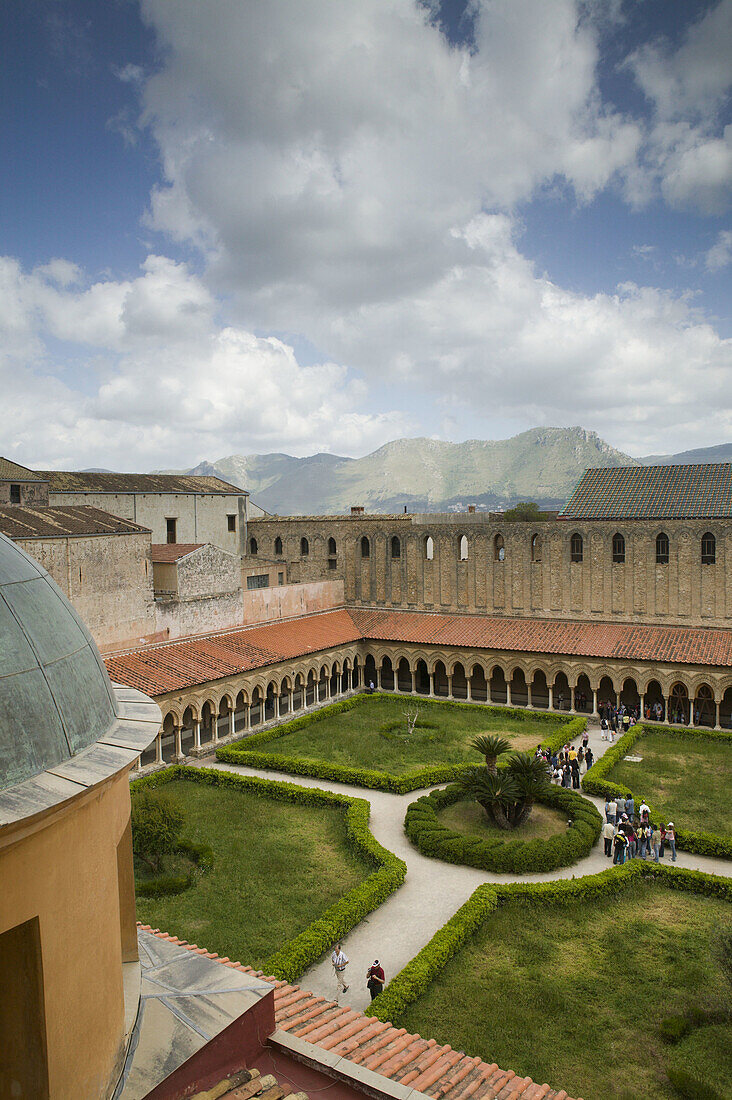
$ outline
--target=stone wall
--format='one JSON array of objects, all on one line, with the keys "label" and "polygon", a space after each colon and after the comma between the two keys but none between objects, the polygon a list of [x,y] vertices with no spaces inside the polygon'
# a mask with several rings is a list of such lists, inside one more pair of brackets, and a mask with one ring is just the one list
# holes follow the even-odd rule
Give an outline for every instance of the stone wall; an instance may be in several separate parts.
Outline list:
[{"label": "stone wall", "polygon": [[255,623],[272,621],[300,616],[342,607],[344,603],[344,585],[341,579],[299,584],[291,584],[243,592],[244,624],[249,625]]},{"label": "stone wall", "polygon": [[[344,581],[346,603],[524,617],[701,625],[727,625],[732,617],[732,556],[732,520],[629,521],[502,523],[495,517],[479,514],[328,517],[273,517],[249,521],[249,534],[257,539],[258,554],[286,563],[290,581],[308,582],[337,577]],[[716,563],[702,564],[701,539],[709,531],[716,539]],[[656,537],[663,531],[669,538],[669,563],[656,564]],[[625,563],[613,563],[613,537],[621,533],[625,543]],[[582,537],[582,561],[572,561],[572,535]],[[252,567],[256,561],[249,556],[244,564]]]},{"label": "stone wall", "polygon": [[231,628],[243,625],[243,615],[240,558],[208,543],[174,563],[156,563],[156,622],[158,631],[164,631],[167,639]]},{"label": "stone wall", "polygon": [[47,482],[24,482],[20,480],[16,482],[0,481],[0,506],[7,506],[17,502],[11,501],[11,484],[19,486],[20,492],[20,506],[31,507],[49,506],[49,488]]},{"label": "stone wall", "polygon": [[160,596],[155,600],[156,621],[156,630],[167,640],[176,638],[228,629],[243,625],[242,593],[240,588],[233,592],[207,596],[203,595],[186,599]]},{"label": "stone wall", "polygon": [[156,630],[150,539],[148,532],[124,534],[24,539],[17,539],[17,544],[45,568],[69,599],[90,630],[98,646],[105,649],[139,644],[142,639],[149,640]]}]

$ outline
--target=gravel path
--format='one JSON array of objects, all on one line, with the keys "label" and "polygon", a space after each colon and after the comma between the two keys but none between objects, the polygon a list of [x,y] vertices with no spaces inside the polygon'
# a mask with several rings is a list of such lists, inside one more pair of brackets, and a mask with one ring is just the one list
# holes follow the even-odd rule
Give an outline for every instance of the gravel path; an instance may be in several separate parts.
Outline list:
[{"label": "gravel path", "polygon": [[[451,864],[422,855],[407,839],[402,826],[407,806],[424,792],[416,791],[406,795],[397,795],[324,780],[213,762],[202,759],[193,764],[308,786],[367,799],[371,805],[370,827],[378,842],[407,862],[407,874],[404,884],[385,902],[351,931],[343,942],[343,949],[351,961],[345,977],[350,986],[347,994],[340,993],[340,1002],[363,1010],[371,999],[365,983],[366,970],[377,957],[381,961],[388,982],[432,937],[482,883],[539,882],[598,873],[610,865],[600,840],[587,857],[570,866],[551,872],[517,875],[492,873]],[[304,972],[299,984],[303,988],[335,1000],[339,991],[330,962],[326,957]],[[679,851],[677,866],[727,876],[732,875],[732,862]],[[589,741],[596,760],[611,746],[601,739],[599,725],[591,725]],[[584,794],[603,813],[604,800]]]}]

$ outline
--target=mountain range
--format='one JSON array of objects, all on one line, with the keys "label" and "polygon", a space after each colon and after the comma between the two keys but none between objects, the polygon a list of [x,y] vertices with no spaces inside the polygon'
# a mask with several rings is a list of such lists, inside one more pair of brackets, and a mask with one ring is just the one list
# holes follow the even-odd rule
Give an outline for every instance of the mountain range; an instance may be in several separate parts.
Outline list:
[{"label": "mountain range", "polygon": [[559,509],[570,496],[582,472],[589,467],[680,464],[732,461],[732,443],[674,454],[635,458],[613,448],[593,432],[574,426],[570,428],[534,428],[502,441],[474,440],[456,444],[427,438],[399,439],[386,444],[370,454],[357,459],[323,453],[301,458],[279,453],[260,455],[233,455],[180,472],[217,476],[249,490],[253,501],[268,512],[282,514],[335,514],[347,512],[351,505],[360,505],[370,512],[461,511],[473,504],[480,510],[500,510],[522,500],[534,500],[544,509]]}]

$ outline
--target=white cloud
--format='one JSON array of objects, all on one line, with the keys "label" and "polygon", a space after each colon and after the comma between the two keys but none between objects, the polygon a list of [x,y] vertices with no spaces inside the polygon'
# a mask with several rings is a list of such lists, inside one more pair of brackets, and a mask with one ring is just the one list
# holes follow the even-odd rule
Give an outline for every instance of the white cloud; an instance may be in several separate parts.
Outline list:
[{"label": "white cloud", "polygon": [[714,245],[709,249],[705,256],[705,262],[706,268],[710,271],[715,272],[720,270],[732,263],[732,231],[720,231],[718,238]]}]

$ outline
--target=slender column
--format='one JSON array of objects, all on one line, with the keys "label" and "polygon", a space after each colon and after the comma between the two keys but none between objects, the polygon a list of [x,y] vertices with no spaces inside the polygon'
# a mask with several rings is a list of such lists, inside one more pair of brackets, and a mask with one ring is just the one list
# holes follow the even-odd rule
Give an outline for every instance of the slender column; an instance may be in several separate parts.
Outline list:
[{"label": "slender column", "polygon": [[549,709],[554,710],[554,702],[553,685],[548,685],[548,705]]},{"label": "slender column", "polygon": [[177,762],[183,759],[181,740],[181,726],[174,726],[175,752],[175,758]]},{"label": "slender column", "polygon": [[663,710],[663,717],[662,721],[668,724],[670,715],[669,717],[668,697],[662,696]]},{"label": "slender column", "polygon": [[158,735],[156,739],[156,755],[155,764],[163,764],[162,745],[162,729]]},{"label": "slender column", "polygon": [[533,705],[532,696],[532,684],[529,682],[527,682],[527,705],[530,709]]},{"label": "slender column", "polygon": [[194,748],[199,751],[201,747],[201,724],[200,719],[194,719],[193,724],[194,744]]},{"label": "slender column", "polygon": [[453,677],[452,675],[448,677],[448,698],[454,698],[453,689]]},{"label": "slender column", "polygon": [[720,723],[720,705],[715,700],[713,704],[714,710],[714,719],[715,717],[714,728],[715,730],[719,730],[721,728]]},{"label": "slender column", "polygon": [[293,713],[293,707],[294,691],[289,691],[288,694],[288,715]]},{"label": "slender column", "polygon": [[251,704],[245,704],[244,712],[245,716],[245,730],[249,730],[251,727]]},{"label": "slender column", "polygon": [[212,738],[213,744],[217,744],[219,740],[218,731],[218,722],[221,711],[211,715],[212,727]]},{"label": "slender column", "polygon": [[430,672],[428,673],[429,681],[429,697],[435,697],[434,682],[434,673]]},{"label": "slender column", "polygon": [[639,693],[639,710],[640,708],[639,720],[642,721],[644,720],[645,710],[645,693]]},{"label": "slender column", "polygon": [[592,715],[596,717],[598,716],[597,701],[597,690],[593,688],[592,691]]},{"label": "slender column", "polygon": [[507,707],[512,705],[511,688],[511,682],[507,680],[506,683],[506,696],[507,694],[506,703]]},{"label": "slender column", "polygon": [[468,677],[466,682],[467,686],[467,701],[473,702],[472,689],[472,677]]},{"label": "slender column", "polygon": [[233,736],[235,733],[235,709],[232,707],[229,711],[229,735]]},{"label": "slender column", "polygon": [[689,698],[689,726],[693,728],[695,724],[694,717],[694,708],[695,700]]},{"label": "slender column", "polygon": [[281,715],[280,705],[281,697],[278,693],[275,697],[274,717],[278,719]]}]

